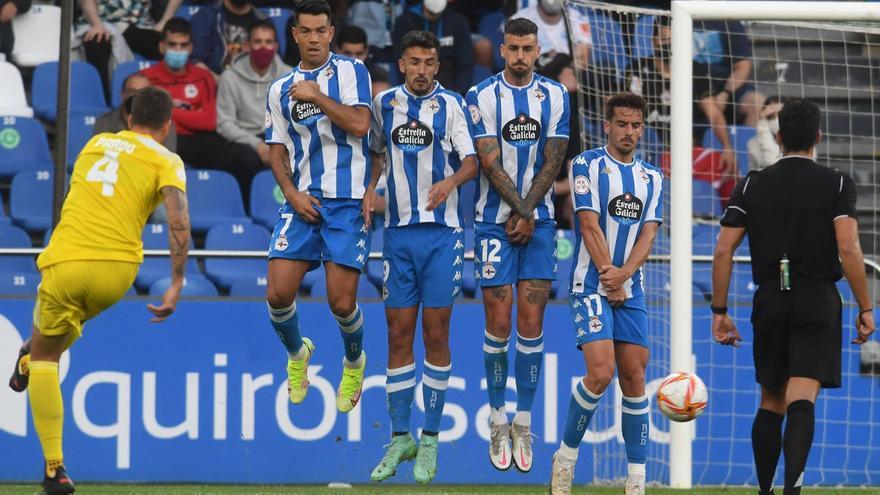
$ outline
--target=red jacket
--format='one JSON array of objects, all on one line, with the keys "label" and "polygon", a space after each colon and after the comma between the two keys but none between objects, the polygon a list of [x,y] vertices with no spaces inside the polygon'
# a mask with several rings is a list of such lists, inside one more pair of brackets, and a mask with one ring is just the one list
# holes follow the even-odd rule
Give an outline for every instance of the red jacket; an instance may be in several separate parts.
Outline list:
[{"label": "red jacket", "polygon": [[179,135],[190,135],[200,132],[211,132],[216,129],[217,117],[216,105],[217,95],[217,86],[212,74],[207,70],[188,63],[185,68],[185,72],[181,75],[173,74],[163,61],[148,68],[141,71],[155,86],[163,88],[169,92],[174,103],[172,118]]}]

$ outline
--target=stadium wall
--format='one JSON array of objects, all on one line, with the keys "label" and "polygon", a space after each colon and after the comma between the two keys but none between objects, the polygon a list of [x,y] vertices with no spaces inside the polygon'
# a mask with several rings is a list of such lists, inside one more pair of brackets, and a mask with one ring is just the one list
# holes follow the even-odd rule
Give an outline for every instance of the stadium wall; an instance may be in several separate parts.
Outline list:
[{"label": "stadium wall", "polygon": [[[367,379],[361,405],[348,416],[337,414],[334,405],[335,388],[341,371],[340,334],[325,303],[303,302],[299,305],[303,329],[316,343],[311,391],[305,403],[295,407],[288,403],[285,376],[286,355],[267,321],[264,301],[185,301],[167,323],[152,325],[143,300],[125,300],[88,324],[84,336],[61,361],[65,410],[65,458],[78,480],[115,481],[241,483],[366,483],[390,436],[384,389],[386,353],[384,312],[381,302],[363,303],[366,321]],[[581,354],[573,346],[574,333],[566,304],[550,304],[545,321],[545,363],[533,417],[535,468],[528,475],[495,471],[486,460],[488,408],[481,352],[483,309],[479,303],[461,303],[454,308],[452,327],[453,367],[441,435],[438,483],[545,483],[552,453],[558,446],[571,388],[584,371]],[[710,389],[710,410],[697,421],[693,473],[705,484],[743,484],[752,480],[751,451],[748,439],[756,400],[754,379],[749,370],[751,349],[747,342],[741,349],[722,353],[714,347],[695,345],[697,369]],[[0,465],[0,481],[29,480],[39,472],[41,455],[24,394],[15,394],[4,386],[0,390],[0,451],[8,453]],[[0,310],[0,365],[10,368],[22,339],[29,332],[33,300],[3,300]],[[870,482],[867,472],[880,470],[880,458],[873,456],[867,469],[860,455],[847,470],[848,458],[826,450],[822,455],[811,455],[810,464],[826,467],[825,478],[806,483],[859,484]],[[845,448],[871,450],[872,438],[832,426],[853,419],[854,412],[838,406],[818,411],[816,437]],[[577,475],[579,483],[592,480],[593,444],[622,441],[618,424],[593,424],[582,449]],[[668,422],[652,407],[651,441],[668,444]],[[880,411],[856,411],[864,424],[880,422]],[[651,477],[669,483],[665,466],[648,466]],[[858,395],[860,388],[878,386],[868,379],[861,379],[849,393]],[[403,468],[393,482],[412,482],[410,469]],[[649,376],[649,394],[653,395],[662,376]],[[693,320],[695,331],[708,331],[705,318]],[[414,431],[422,422],[419,405],[413,416]],[[619,394],[612,392],[603,399],[619,403]],[[708,312],[697,305],[695,315]],[[829,462],[841,469],[827,471]],[[752,332],[742,329],[748,342]],[[700,366],[711,358],[714,366]]]}]

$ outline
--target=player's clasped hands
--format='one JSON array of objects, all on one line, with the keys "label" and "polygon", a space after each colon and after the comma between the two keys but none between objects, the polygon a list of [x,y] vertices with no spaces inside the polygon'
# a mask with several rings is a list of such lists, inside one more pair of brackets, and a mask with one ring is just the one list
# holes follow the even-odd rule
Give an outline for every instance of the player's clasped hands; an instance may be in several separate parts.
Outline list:
[{"label": "player's clasped hands", "polygon": [[292,99],[307,102],[314,102],[321,93],[319,85],[314,81],[300,81],[292,84],[290,95]]},{"label": "player's clasped hands", "polygon": [[286,198],[298,215],[299,214],[307,223],[318,223],[321,218],[320,212],[315,208],[320,208],[321,204],[319,200],[310,194],[296,191]]},{"label": "player's clasped hands", "polygon": [[729,314],[713,314],[712,327],[713,338],[722,345],[731,345],[735,347],[739,347],[739,343],[742,339],[732,319]]},{"label": "player's clasped hands", "polygon": [[860,345],[866,343],[875,330],[875,324],[873,311],[866,311],[859,314],[858,318],[857,329],[857,337],[850,343]]},{"label": "player's clasped hands", "polygon": [[608,300],[612,307],[622,306],[626,298],[626,294],[623,287],[625,282],[633,275],[627,273],[624,269],[611,265],[606,265],[600,268],[600,282],[606,291]]},{"label": "player's clasped hands", "polygon": [[533,218],[523,218],[515,214],[511,214],[506,224],[505,230],[511,243],[523,245],[528,243],[534,231],[535,223]]}]

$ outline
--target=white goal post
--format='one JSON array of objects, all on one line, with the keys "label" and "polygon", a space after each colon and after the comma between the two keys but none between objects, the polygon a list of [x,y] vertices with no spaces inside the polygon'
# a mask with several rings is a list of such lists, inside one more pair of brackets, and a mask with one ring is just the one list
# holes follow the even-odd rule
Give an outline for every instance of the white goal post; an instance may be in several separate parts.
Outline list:
[{"label": "white goal post", "polygon": [[[694,371],[692,357],[692,241],[690,228],[692,216],[692,143],[691,130],[693,121],[692,106],[692,65],[693,53],[692,40],[694,20],[735,20],[740,21],[763,20],[810,21],[880,21],[880,3],[851,2],[775,1],[690,1],[674,0],[672,4],[671,119],[671,165],[672,169],[670,215],[671,231],[671,336],[670,365],[672,370]],[[674,488],[692,488],[692,423],[673,423],[670,427],[670,485]]]}]

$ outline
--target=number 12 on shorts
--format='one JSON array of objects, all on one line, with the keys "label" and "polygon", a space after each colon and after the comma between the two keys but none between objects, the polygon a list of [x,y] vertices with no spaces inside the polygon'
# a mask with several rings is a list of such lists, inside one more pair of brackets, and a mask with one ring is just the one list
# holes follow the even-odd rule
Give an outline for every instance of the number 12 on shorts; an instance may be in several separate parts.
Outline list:
[{"label": "number 12 on shorts", "polygon": [[497,239],[482,239],[480,244],[481,244],[482,253],[481,260],[484,263],[497,263],[501,262],[501,258],[498,254],[501,249],[501,242]]}]

